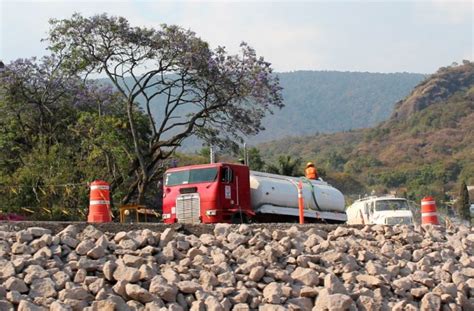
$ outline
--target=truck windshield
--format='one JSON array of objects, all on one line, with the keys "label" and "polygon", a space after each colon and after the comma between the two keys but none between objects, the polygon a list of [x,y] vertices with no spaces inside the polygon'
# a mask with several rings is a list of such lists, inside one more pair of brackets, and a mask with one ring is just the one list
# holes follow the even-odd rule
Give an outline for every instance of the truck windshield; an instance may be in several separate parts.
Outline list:
[{"label": "truck windshield", "polygon": [[203,168],[205,169],[184,170],[175,172],[167,173],[165,177],[165,186],[172,186],[176,185],[197,183],[204,182],[211,182],[216,180],[218,171],[217,168]]},{"label": "truck windshield", "polygon": [[409,208],[407,201],[403,200],[379,200],[381,201],[376,201],[375,211],[384,211],[403,210],[408,210]]}]

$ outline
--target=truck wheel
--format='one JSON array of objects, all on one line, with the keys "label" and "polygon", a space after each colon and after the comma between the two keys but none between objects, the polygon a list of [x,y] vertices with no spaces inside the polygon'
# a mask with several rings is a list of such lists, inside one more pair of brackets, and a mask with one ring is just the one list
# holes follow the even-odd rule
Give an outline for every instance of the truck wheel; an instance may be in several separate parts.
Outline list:
[{"label": "truck wheel", "polygon": [[245,224],[249,223],[249,220],[246,214],[242,213],[242,216],[240,212],[236,212],[238,213],[233,214],[231,218],[231,223],[234,224],[239,224],[243,223]]}]

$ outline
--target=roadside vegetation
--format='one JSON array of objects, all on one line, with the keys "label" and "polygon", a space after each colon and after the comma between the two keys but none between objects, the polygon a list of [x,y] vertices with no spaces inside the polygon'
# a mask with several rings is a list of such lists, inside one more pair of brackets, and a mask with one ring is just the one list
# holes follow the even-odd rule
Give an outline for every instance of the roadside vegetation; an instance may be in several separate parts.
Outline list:
[{"label": "roadside vegetation", "polygon": [[[52,54],[42,59],[20,59],[5,65],[0,74],[0,144],[2,151],[0,158],[0,212],[25,214],[31,219],[84,219],[88,203],[88,182],[101,178],[111,183],[113,199],[116,205],[123,203],[154,204],[157,199],[158,185],[165,169],[180,158],[181,164],[192,161],[185,155],[177,155],[176,151],[188,137],[195,136],[222,148],[236,149],[243,136],[255,135],[262,130],[261,119],[268,113],[283,106],[278,77],[273,74],[271,64],[245,43],[240,44],[240,53],[232,56],[222,47],[212,49],[192,31],[171,25],[163,25],[157,29],[131,26],[125,18],[98,15],[87,18],[75,13],[70,19],[51,20],[51,29],[47,41]],[[151,111],[156,98],[161,98],[160,107],[155,107],[161,114],[157,120]],[[99,80],[90,79],[91,75],[107,77]]]}]

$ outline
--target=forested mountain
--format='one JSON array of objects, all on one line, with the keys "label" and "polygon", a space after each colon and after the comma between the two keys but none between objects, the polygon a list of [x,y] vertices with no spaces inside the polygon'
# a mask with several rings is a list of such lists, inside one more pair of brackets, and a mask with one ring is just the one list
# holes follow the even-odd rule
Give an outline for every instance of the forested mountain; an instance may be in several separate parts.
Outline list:
[{"label": "forested mountain", "polygon": [[469,183],[474,183],[474,63],[465,61],[463,65],[443,68],[418,85],[406,98],[398,103],[390,119],[370,129],[362,129],[332,134],[324,134],[302,137],[291,137],[262,144],[259,147],[265,159],[271,159],[283,154],[289,154],[293,156],[315,161],[325,176],[347,193],[360,193],[373,191],[382,192],[394,189],[404,192],[412,199],[419,199],[421,195],[432,194],[437,195],[439,199],[445,199],[443,193],[454,188],[457,182],[465,180]]},{"label": "forested mountain", "polygon": [[292,72],[279,74],[281,86],[283,87],[284,108],[265,118],[264,123],[266,130],[250,140],[260,142],[291,135],[305,135],[317,133],[324,133],[369,127],[387,119],[392,112],[395,103],[406,96],[425,76],[420,74],[402,73],[385,74],[381,73],[322,71],[296,71]]},{"label": "forested mountain", "polygon": [[[319,71],[296,71],[285,73],[278,73],[283,95],[285,107],[264,118],[263,123],[266,130],[254,137],[250,137],[247,141],[252,144],[271,140],[293,135],[307,135],[317,133],[327,133],[373,126],[379,122],[387,119],[392,112],[395,103],[406,96],[418,83],[424,79],[426,75],[409,73],[392,73],[388,74],[380,73],[355,72]],[[158,123],[164,112],[164,98],[157,97],[151,106],[152,111]],[[200,149],[202,143],[190,137],[185,143],[184,150]],[[180,111],[183,115],[192,112],[187,108]]]}]

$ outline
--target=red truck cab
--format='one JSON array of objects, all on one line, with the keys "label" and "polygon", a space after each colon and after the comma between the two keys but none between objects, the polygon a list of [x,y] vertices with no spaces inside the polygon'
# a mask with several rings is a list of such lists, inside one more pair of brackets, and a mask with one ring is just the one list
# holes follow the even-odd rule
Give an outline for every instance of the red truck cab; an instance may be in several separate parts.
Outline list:
[{"label": "red truck cab", "polygon": [[249,169],[246,165],[223,163],[211,163],[213,164],[196,165],[174,168],[167,170],[164,175],[163,204],[163,222],[168,223],[220,223],[224,222],[231,223],[238,223],[245,222],[255,215],[251,207],[250,198]]}]

